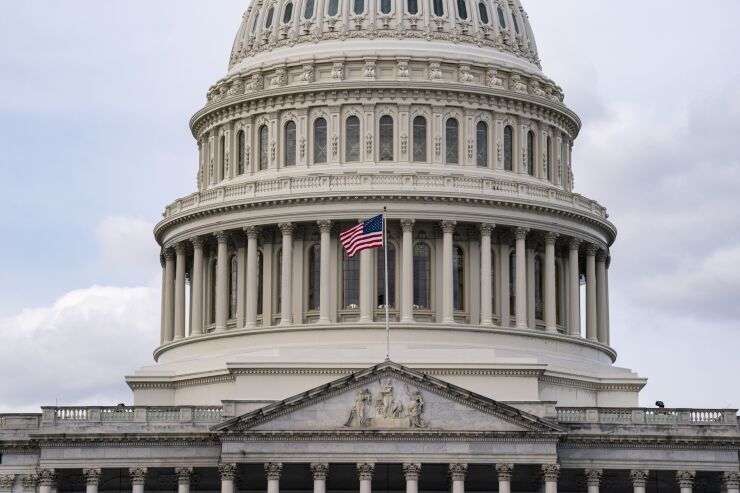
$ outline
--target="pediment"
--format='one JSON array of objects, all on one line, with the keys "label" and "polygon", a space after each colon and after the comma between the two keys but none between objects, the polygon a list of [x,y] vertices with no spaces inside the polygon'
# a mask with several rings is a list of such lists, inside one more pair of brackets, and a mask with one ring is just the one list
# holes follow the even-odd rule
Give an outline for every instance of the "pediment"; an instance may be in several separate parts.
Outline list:
[{"label": "pediment", "polygon": [[443,432],[560,433],[564,431],[556,425],[507,405],[466,390],[425,374],[391,362],[385,362],[293,397],[227,421],[214,427],[213,431],[240,433],[251,432],[294,432],[398,430],[421,432]]}]

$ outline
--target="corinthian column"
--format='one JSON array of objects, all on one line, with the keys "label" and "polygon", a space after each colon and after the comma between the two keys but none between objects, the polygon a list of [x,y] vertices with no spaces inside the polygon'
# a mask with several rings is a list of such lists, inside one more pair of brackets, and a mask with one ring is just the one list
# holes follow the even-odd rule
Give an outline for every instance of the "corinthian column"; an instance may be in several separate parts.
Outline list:
[{"label": "corinthian column", "polygon": [[740,493],[740,473],[735,471],[733,472],[724,472],[722,476],[722,483],[727,493]]},{"label": "corinthian column", "polygon": [[545,487],[545,493],[557,493],[557,485],[558,479],[560,472],[560,464],[548,464],[542,466],[542,470]]},{"label": "corinthian column", "polygon": [[280,223],[278,226],[282,233],[282,253],[281,276],[281,320],[280,325],[292,325],[293,321],[292,312],[293,314],[292,299],[292,268],[293,246],[293,233],[296,226],[292,223]]},{"label": "corinthian column", "polygon": [[21,477],[21,486],[24,493],[36,493],[39,479],[37,474],[28,474],[30,475],[25,475]]},{"label": "corinthian column", "polygon": [[234,493],[234,482],[237,471],[237,465],[234,463],[223,463],[218,465],[218,470],[220,475],[221,481],[221,493]]},{"label": "corinthian column", "polygon": [[205,240],[201,237],[195,237],[190,240],[193,246],[193,271],[191,277],[191,297],[192,301],[191,320],[191,336],[199,335],[203,333],[204,320],[203,316],[204,310],[204,284],[203,267],[204,253],[203,249]]},{"label": "corinthian column", "polygon": [[545,236],[545,291],[544,296],[545,300],[545,311],[544,315],[546,328],[547,332],[557,333],[557,319],[556,292],[557,288],[556,283],[555,246],[556,241],[559,235],[555,233],[549,232]]},{"label": "corinthian column", "polygon": [[588,244],[586,248],[586,335],[588,340],[598,341],[597,314],[597,306],[596,299],[597,295],[596,278],[596,267],[595,256],[598,249],[596,245],[592,244]]},{"label": "corinthian column", "polygon": [[597,340],[603,344],[608,344],[607,324],[608,312],[607,290],[606,279],[606,251],[599,249],[596,255],[596,269],[597,313]]},{"label": "corinthian column", "polygon": [[493,280],[491,275],[492,269],[491,264],[492,260],[491,251],[491,236],[494,226],[490,224],[480,224],[479,228],[481,236],[481,281],[480,296],[481,316],[480,325],[493,326],[493,313],[492,296]]},{"label": "corinthian column", "polygon": [[264,468],[267,479],[267,493],[279,493],[279,485],[280,477],[282,469],[282,463],[271,462],[264,464]]},{"label": "corinthian column", "polygon": [[406,493],[418,493],[418,482],[421,469],[421,464],[417,463],[404,463],[403,466],[403,470],[406,482]]},{"label": "corinthian column", "polygon": [[331,289],[331,237],[332,221],[327,220],[317,221],[320,232],[320,271],[319,306],[320,314],[318,324],[327,324],[331,323],[330,303]]},{"label": "corinthian column", "polygon": [[86,487],[86,493],[97,493],[102,472],[100,468],[87,468],[83,470],[83,476],[85,481]]},{"label": "corinthian column", "polygon": [[515,232],[516,246],[516,327],[524,329],[528,328],[527,317],[527,297],[526,274],[526,238],[529,232],[528,228],[517,228]]},{"label": "corinthian column", "polygon": [[511,478],[514,466],[513,464],[496,464],[496,470],[498,478],[499,488],[499,493],[511,493]]},{"label": "corinthian column", "polygon": [[56,486],[56,474],[54,469],[37,469],[38,483],[38,493],[51,493],[52,489]]},{"label": "corinthian column", "polygon": [[457,221],[442,221],[440,225],[443,235],[442,280],[442,295],[443,299],[442,308],[442,323],[454,323],[453,277],[453,235]]},{"label": "corinthian column", "polygon": [[215,332],[222,332],[226,330],[226,326],[228,315],[228,294],[229,290],[228,281],[228,274],[229,270],[228,259],[228,234],[222,231],[220,231],[215,234],[218,243],[217,254],[216,292],[215,307],[216,322]]},{"label": "corinthian column", "polygon": [[358,463],[357,466],[358,474],[360,482],[360,486],[359,493],[372,493],[372,479],[374,471],[374,463]]},{"label": "corinthian column", "polygon": [[648,478],[649,472],[648,470],[631,470],[630,474],[630,478],[633,485],[633,489],[634,493],[645,493],[646,486]]},{"label": "corinthian column", "polygon": [[570,336],[581,336],[580,301],[580,283],[579,260],[579,251],[582,240],[575,238],[571,238],[569,242],[569,278],[568,282],[569,286],[569,309],[568,332]]},{"label": "corinthian column", "polygon": [[695,471],[690,471],[685,470],[681,471],[677,471],[676,476],[677,481],[679,485],[681,493],[692,493],[696,474]]},{"label": "corinthian column", "polygon": [[259,228],[253,226],[249,226],[244,228],[247,238],[246,280],[246,305],[245,326],[248,328],[255,328],[257,321],[258,289],[258,248],[257,241],[259,233]]},{"label": "corinthian column", "polygon": [[16,476],[13,474],[4,474],[0,476],[0,493],[11,493],[14,485]]},{"label": "corinthian column", "polygon": [[402,231],[401,276],[401,299],[400,314],[402,323],[410,323],[414,321],[413,314],[413,230],[415,222],[413,219],[402,219],[400,223]]},{"label": "corinthian column", "polygon": [[176,259],[175,292],[174,325],[174,339],[177,340],[185,338],[185,284],[186,258],[187,250],[185,242],[181,242],[175,245]]},{"label": "corinthian column", "polygon": [[165,321],[165,342],[171,342],[174,338],[174,318],[175,312],[174,299],[175,277],[175,261],[176,257],[173,249],[169,248],[165,250],[165,290],[164,295],[165,301],[164,305]]},{"label": "corinthian column", "polygon": [[602,469],[590,469],[585,471],[586,478],[587,482],[588,493],[599,493],[600,486],[602,475]]},{"label": "corinthian column", "polygon": [[468,465],[466,464],[450,464],[450,473],[452,485],[451,493],[464,493],[465,489],[465,481],[467,473]]},{"label": "corinthian column", "polygon": [[178,478],[178,493],[189,493],[190,489],[191,478],[193,471],[193,467],[178,467],[180,468],[175,468],[175,472]]},{"label": "corinthian column", "polygon": [[144,488],[147,476],[147,468],[141,467],[136,468],[130,468],[129,471],[131,481],[132,489],[132,493],[144,493]]},{"label": "corinthian column", "polygon": [[328,474],[329,468],[329,463],[311,463],[310,466],[314,482],[313,493],[326,493],[326,482]]},{"label": "corinthian column", "polygon": [[234,238],[236,246],[237,270],[237,291],[236,314],[236,327],[240,328],[244,327],[246,322],[245,303],[246,280],[245,277],[246,271],[245,267],[246,263],[246,241],[242,235],[236,235]]}]

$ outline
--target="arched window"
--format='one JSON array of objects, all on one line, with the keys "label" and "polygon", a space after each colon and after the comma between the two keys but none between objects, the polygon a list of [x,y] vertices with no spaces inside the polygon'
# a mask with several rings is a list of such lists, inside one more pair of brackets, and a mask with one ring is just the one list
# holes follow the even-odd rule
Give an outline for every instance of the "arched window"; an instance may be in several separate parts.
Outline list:
[{"label": "arched window", "polygon": [[290,23],[292,19],[293,9],[293,4],[294,3],[290,2],[285,5],[284,9],[283,22],[285,24]]},{"label": "arched window", "polygon": [[413,259],[413,300],[414,308],[423,309],[430,309],[430,304],[431,265],[431,254],[430,247],[424,243],[418,243],[414,246]]},{"label": "arched window", "polygon": [[364,13],[364,0],[353,0],[353,13],[356,15],[360,15]]},{"label": "arched window", "polygon": [[268,29],[272,26],[273,19],[274,13],[274,7],[270,7],[267,13],[266,21],[265,24],[265,28]]},{"label": "arched window", "polygon": [[237,312],[237,305],[238,263],[237,257],[235,255],[230,258],[229,283],[229,318],[232,319],[236,318]]},{"label": "arched window", "polygon": [[503,30],[507,30],[507,27],[506,16],[501,6],[497,7],[497,12],[499,24],[501,29]]},{"label": "arched window", "polygon": [[327,121],[323,118],[319,118],[314,121],[314,139],[313,146],[314,162],[315,164],[326,163],[328,158],[327,135],[328,134],[327,127]]},{"label": "arched window", "polygon": [[535,176],[535,145],[534,143],[535,139],[534,134],[531,130],[527,134],[527,171],[530,176]]},{"label": "arched window", "polygon": [[554,168],[552,160],[552,139],[548,135],[547,140],[546,157],[547,169],[547,173],[548,177],[551,181],[555,181],[555,175]]},{"label": "arched window", "polygon": [[314,13],[314,0],[306,0],[306,3],[304,9],[304,16],[303,14],[304,19],[309,19],[313,17]]},{"label": "arched window", "polygon": [[427,121],[425,117],[421,116],[416,116],[413,121],[413,137],[412,146],[413,156],[412,158],[414,162],[426,162],[427,158]]},{"label": "arched window", "polygon": [[258,282],[257,289],[257,296],[258,300],[257,305],[257,314],[262,316],[263,312],[263,299],[264,267],[263,254],[261,250],[258,250],[257,255]]},{"label": "arched window", "polygon": [[219,151],[220,173],[220,177],[222,180],[226,178],[226,153],[225,136],[221,136],[219,140]]},{"label": "arched window", "polygon": [[391,0],[381,0],[380,5],[382,15],[383,14],[389,14],[391,13],[392,5]]},{"label": "arched window", "polygon": [[328,5],[328,15],[331,16],[336,16],[338,13],[338,0],[329,0]]},{"label": "arched window", "polygon": [[359,309],[360,272],[360,256],[356,255],[352,257],[348,256],[346,251],[343,251],[342,273],[343,301],[342,305],[344,309]]},{"label": "arched window", "polygon": [[513,171],[513,131],[512,127],[507,125],[504,130],[504,169],[507,171]]},{"label": "arched window", "polygon": [[510,312],[511,316],[516,317],[517,313],[516,312],[516,253],[512,252],[509,257],[509,294]]},{"label": "arched window", "polygon": [[356,116],[350,116],[346,121],[345,125],[346,139],[346,146],[345,159],[347,162],[360,161],[360,119]]},{"label": "arched window", "polygon": [[465,0],[456,0],[458,14],[459,18],[463,20],[467,20],[468,18],[467,6]]},{"label": "arched window", "polygon": [[456,245],[453,249],[453,306],[455,311],[463,311],[465,307],[464,302],[464,253],[462,248]]},{"label": "arched window", "polygon": [[392,117],[387,115],[385,115],[380,118],[379,125],[379,161],[393,161],[394,148],[393,141],[394,125]]},{"label": "arched window", "polygon": [[243,130],[240,130],[237,135],[237,147],[238,174],[245,174],[245,133]]},{"label": "arched window", "polygon": [[488,167],[488,125],[482,121],[476,125],[476,164],[480,167]]},{"label": "arched window", "polygon": [[284,132],[285,134],[284,166],[288,167],[291,166],[295,166],[296,162],[296,123],[290,120],[285,126]]},{"label": "arched window", "polygon": [[432,0],[433,10],[435,16],[440,17],[444,15],[444,0]]},{"label": "arched window", "polygon": [[216,301],[217,279],[217,261],[215,260],[211,263],[210,279],[209,302],[209,306],[208,323],[215,323],[216,315]]},{"label": "arched window", "polygon": [[512,13],[512,19],[514,28],[517,35],[519,35],[520,34],[520,30],[516,15],[517,14]]},{"label": "arched window", "polygon": [[407,0],[407,10],[410,15],[414,15],[418,14],[418,0]]},{"label": "arched window", "polygon": [[544,303],[543,299],[544,287],[543,265],[541,257],[537,256],[534,263],[535,301],[535,320],[543,320],[544,312]]},{"label": "arched window", "polygon": [[274,289],[276,293],[275,300],[276,300],[275,307],[275,313],[281,313],[282,309],[282,253],[283,253],[281,248],[277,253],[276,258],[276,262],[274,271],[275,273],[274,285]]},{"label": "arched window", "polygon": [[311,247],[308,254],[308,304],[309,310],[318,310],[320,307],[320,281],[321,273],[320,256],[321,256],[320,247],[318,244]]},{"label": "arched window", "polygon": [[259,11],[258,11],[255,16],[251,31],[254,34],[256,31],[259,24],[260,15]]},{"label": "arched window", "polygon": [[449,118],[446,123],[445,129],[446,145],[446,164],[459,164],[459,125],[457,120],[453,118]]},{"label": "arched window", "polygon": [[264,170],[268,169],[268,129],[266,125],[262,125],[259,130],[259,169]]},{"label": "arched window", "polygon": [[[396,273],[395,266],[396,251],[394,244],[387,243],[388,281],[388,304],[392,309],[395,305],[396,295]],[[378,308],[385,308],[386,301],[385,292],[385,256],[382,249],[377,251],[377,304]]]},{"label": "arched window", "polygon": [[489,24],[489,19],[487,7],[484,2],[479,2],[479,14],[480,20],[482,24]]}]

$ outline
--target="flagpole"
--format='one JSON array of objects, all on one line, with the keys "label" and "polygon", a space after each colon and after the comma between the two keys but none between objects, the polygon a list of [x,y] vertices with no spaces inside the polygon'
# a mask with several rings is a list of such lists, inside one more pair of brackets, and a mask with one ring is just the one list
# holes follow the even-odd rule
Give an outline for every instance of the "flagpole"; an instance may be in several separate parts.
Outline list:
[{"label": "flagpole", "polygon": [[385,273],[384,278],[384,293],[385,315],[386,345],[386,360],[390,361],[390,336],[389,313],[389,299],[388,294],[389,290],[388,269],[387,240],[387,223],[386,219],[387,207],[384,207],[383,218],[383,234],[384,256],[384,269]]}]

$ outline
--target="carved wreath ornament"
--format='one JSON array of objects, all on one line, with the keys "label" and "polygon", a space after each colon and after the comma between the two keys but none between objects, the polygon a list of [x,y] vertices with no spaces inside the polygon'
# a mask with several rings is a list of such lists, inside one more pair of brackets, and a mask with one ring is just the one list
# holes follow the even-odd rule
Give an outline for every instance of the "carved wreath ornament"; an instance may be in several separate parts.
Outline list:
[{"label": "carved wreath ornament", "polygon": [[357,390],[354,397],[354,401],[347,420],[344,426],[355,428],[375,427],[390,428],[425,428],[430,424],[423,419],[425,404],[420,390],[412,390],[406,385],[406,402],[396,399],[393,381],[388,378],[380,381],[380,388],[374,397],[370,389],[366,388]]}]

